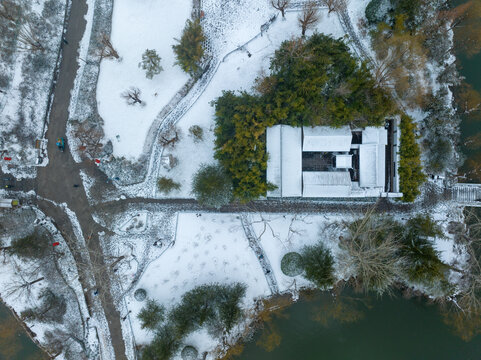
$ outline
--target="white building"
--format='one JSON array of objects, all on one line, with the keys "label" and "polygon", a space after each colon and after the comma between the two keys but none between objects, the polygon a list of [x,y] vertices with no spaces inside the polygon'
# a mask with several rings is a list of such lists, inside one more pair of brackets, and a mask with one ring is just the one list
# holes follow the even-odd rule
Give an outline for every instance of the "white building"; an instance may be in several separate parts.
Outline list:
[{"label": "white building", "polygon": [[380,127],[368,127],[361,130],[353,131],[347,126],[339,128],[323,127],[293,127],[285,125],[277,125],[267,129],[266,137],[268,157],[267,170],[267,181],[278,187],[274,190],[267,193],[268,197],[301,197],[314,198],[401,196],[396,192],[392,162],[394,153],[392,144],[388,144],[388,130]]}]

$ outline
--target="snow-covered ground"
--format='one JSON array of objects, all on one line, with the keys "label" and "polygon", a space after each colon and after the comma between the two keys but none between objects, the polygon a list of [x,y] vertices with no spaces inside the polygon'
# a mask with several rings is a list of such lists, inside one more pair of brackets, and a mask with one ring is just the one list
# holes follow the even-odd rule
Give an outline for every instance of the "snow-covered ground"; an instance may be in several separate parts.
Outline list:
[{"label": "snow-covered ground", "polygon": [[[274,215],[268,214],[259,214],[252,217],[252,222],[256,235],[260,240],[262,246],[270,261],[275,276],[278,282],[279,290],[283,292],[288,290],[293,291],[302,287],[311,287],[312,284],[301,276],[291,277],[284,274],[281,270],[281,260],[286,253],[293,252],[299,252],[302,247],[315,244],[320,241],[324,244],[326,248],[330,249],[334,257],[339,253],[338,240],[340,232],[340,228],[332,225],[341,221],[347,217],[340,214],[310,215],[298,215],[278,214]],[[343,273],[342,269],[337,269],[337,278],[344,278],[349,277]]]},{"label": "snow-covered ground", "polygon": [[[244,306],[247,308],[251,306],[255,298],[271,295],[263,271],[255,254],[250,248],[242,227],[239,216],[222,214],[206,214],[184,213],[179,214],[175,242],[159,257],[149,265],[136,287],[146,289],[148,298],[155,299],[168,308],[176,304],[184,293],[201,284],[214,283],[227,283],[239,282],[248,284]],[[128,306],[132,313],[132,320],[135,337],[140,344],[148,343],[152,335],[145,330],[141,330],[139,320],[135,317],[145,303],[136,301],[131,294],[127,299]]]},{"label": "snow-covered ground", "polygon": [[[71,349],[72,358],[76,359],[75,353],[84,351],[89,356],[94,357],[98,356],[99,346],[99,340],[97,336],[103,333],[101,327],[107,326],[98,322],[98,314],[89,314],[82,287],[78,279],[79,275],[74,259],[64,239],[49,218],[36,208],[23,207],[4,213],[3,218],[7,223],[2,234],[3,245],[8,246],[14,240],[31,234],[35,225],[45,230],[49,233],[51,244],[58,243],[53,249],[51,256],[55,256],[55,260],[49,259],[47,254],[44,262],[38,260],[21,258],[15,255],[3,254],[3,259],[0,263],[0,293],[3,301],[18,314],[27,309],[40,305],[41,301],[39,296],[43,290],[49,289],[66,300],[66,310],[62,323],[48,322],[42,322],[35,320],[25,320],[26,325],[36,333],[35,340],[48,349],[50,349],[46,335],[48,331],[59,339],[63,339],[64,335],[74,331],[79,340],[84,341],[85,349],[76,348],[75,341]],[[65,351],[69,346],[70,338],[66,336],[63,352],[56,358],[61,359],[66,358]],[[37,281],[32,286],[25,286],[26,282]],[[15,231],[11,231],[10,227],[15,227]]]},{"label": "snow-covered ground", "polygon": [[[2,38],[3,48],[0,57],[0,67],[2,78],[0,97],[0,165],[4,173],[13,173],[16,178],[33,177],[37,174],[31,168],[37,164],[38,153],[36,147],[36,140],[43,138],[44,120],[47,110],[47,105],[63,29],[63,24],[65,13],[65,1],[57,0],[18,1],[18,5],[22,6],[22,13],[23,25],[19,26],[15,24],[10,25],[11,33],[4,32],[3,36],[9,36],[18,40],[12,42]],[[19,39],[30,31],[45,50],[32,50],[30,45],[22,43]],[[49,161],[45,158],[41,165],[45,166]],[[3,160],[8,156],[11,160]],[[9,22],[2,18],[5,24]]]},{"label": "snow-covered ground", "polygon": [[[173,38],[180,38],[185,22],[190,16],[192,5],[192,0],[117,0],[114,4],[112,22],[111,41],[122,59],[118,60],[106,59],[102,61],[100,74],[97,87],[98,110],[104,121],[104,130],[106,139],[113,141],[113,155],[135,160],[142,152],[147,133],[155,117],[189,78],[178,66],[174,65],[176,60],[172,47],[176,42]],[[161,64],[163,71],[151,79],[146,79],[145,72],[138,65],[146,49],[155,49],[162,59]],[[120,94],[131,87],[136,87],[141,90],[141,98],[146,106],[129,106]]]}]

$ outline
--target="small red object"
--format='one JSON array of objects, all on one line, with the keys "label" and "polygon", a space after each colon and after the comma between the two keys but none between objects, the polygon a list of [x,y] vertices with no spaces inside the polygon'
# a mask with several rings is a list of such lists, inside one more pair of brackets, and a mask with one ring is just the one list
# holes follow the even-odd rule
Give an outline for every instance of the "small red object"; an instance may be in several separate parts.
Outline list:
[{"label": "small red object", "polygon": [[96,162],[94,163],[100,164],[101,161],[98,159],[93,160]]},{"label": "small red object", "polygon": [[54,247],[60,245],[60,243],[58,242],[55,242],[52,244]]},{"label": "small red object", "polygon": [[12,159],[11,157],[4,157],[4,160],[9,161],[13,160]]}]

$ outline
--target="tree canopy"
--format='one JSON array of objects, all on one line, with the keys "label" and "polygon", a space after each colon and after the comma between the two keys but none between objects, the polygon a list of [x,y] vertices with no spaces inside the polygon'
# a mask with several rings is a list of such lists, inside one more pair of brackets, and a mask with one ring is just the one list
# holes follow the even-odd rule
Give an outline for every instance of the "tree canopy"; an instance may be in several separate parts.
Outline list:
[{"label": "tree canopy", "polygon": [[198,75],[201,69],[200,64],[204,56],[205,51],[204,50],[203,44],[205,40],[205,36],[201,25],[199,19],[193,20],[188,19],[185,26],[180,40],[175,40],[179,43],[172,46],[177,58],[176,64],[180,66],[184,71],[192,76]]},{"label": "tree canopy", "polygon": [[410,117],[402,114],[400,128],[401,133],[400,146],[400,161],[398,170],[400,185],[400,190],[403,194],[402,200],[406,202],[412,202],[420,193],[419,188],[426,178],[425,174],[422,171],[422,167],[420,158],[421,152],[419,146],[416,141],[416,125]]}]

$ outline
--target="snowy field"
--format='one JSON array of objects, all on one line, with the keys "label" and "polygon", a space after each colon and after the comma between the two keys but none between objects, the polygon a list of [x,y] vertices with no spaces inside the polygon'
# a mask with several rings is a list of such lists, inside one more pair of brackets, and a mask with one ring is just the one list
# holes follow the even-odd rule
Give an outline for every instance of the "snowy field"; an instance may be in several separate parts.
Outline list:
[{"label": "snowy field", "polygon": [[[147,297],[154,299],[165,305],[167,309],[178,302],[183,294],[198,285],[210,283],[225,283],[242,282],[248,284],[244,306],[248,308],[255,298],[270,295],[269,289],[262,269],[253,251],[250,249],[238,216],[221,214],[204,214],[198,216],[194,213],[179,214],[175,243],[169,248],[157,259],[151,262],[136,287],[147,290]],[[143,344],[148,342],[151,338],[151,334],[140,329],[140,324],[136,316],[145,303],[136,301],[131,294],[127,299],[128,307],[132,312],[131,318],[135,335],[136,341]]]},{"label": "snowy field", "polygon": [[[192,177],[202,163],[212,163],[214,154],[214,109],[211,105],[212,101],[221,96],[223,91],[251,91],[255,83],[255,79],[264,72],[268,74],[270,59],[283,41],[301,35],[297,20],[298,12],[288,12],[284,21],[279,16],[262,37],[260,36],[245,46],[243,50],[232,53],[221,62],[217,72],[206,90],[193,106],[177,124],[183,135],[180,141],[173,150],[165,149],[163,155],[172,155],[178,159],[178,164],[172,170],[161,169],[159,176],[166,176],[181,184],[181,188],[167,195],[157,194],[162,197],[191,197],[191,185]],[[336,15],[327,16],[327,11],[322,11],[321,21],[315,30],[321,33],[330,34],[335,37],[340,37],[344,35]],[[195,144],[192,137],[188,135],[188,129],[193,125],[202,126],[204,133],[204,140]],[[242,41],[248,41],[250,36],[256,35],[260,26],[249,26],[250,22],[242,23],[246,36]],[[232,46],[228,49],[234,49],[242,43],[237,34],[225,47]],[[264,21],[268,20],[273,13],[271,9],[264,14]],[[243,19],[239,17],[236,23],[236,29],[239,29],[238,21]]]},{"label": "snowy field", "polygon": [[[170,100],[175,93],[187,82],[188,77],[179,66],[174,66],[175,56],[172,47],[176,42],[173,38],[180,38],[185,22],[190,16],[192,5],[192,0],[115,0],[113,11],[111,41],[121,57],[121,60],[104,59],[101,64],[101,69],[97,89],[98,110],[105,123],[104,128],[106,139],[113,142],[113,155],[120,157],[125,157],[134,160],[141,154],[148,131],[155,117]],[[138,67],[145,49],[155,49],[162,59],[161,64],[163,71],[151,79],[146,78],[145,71]],[[141,90],[141,99],[145,102],[145,106],[129,106],[121,96],[122,92],[134,86]]]},{"label": "snowy field", "polygon": [[[293,252],[299,252],[301,248],[307,245],[314,245],[320,241],[324,244],[326,248],[330,249],[334,257],[339,253],[338,240],[340,233],[339,227],[333,226],[336,222],[340,222],[346,218],[346,215],[336,214],[329,214],[312,216],[302,215],[284,215],[258,214],[252,217],[252,222],[256,235],[260,240],[262,246],[270,261],[275,276],[278,282],[280,292],[289,291],[293,291],[302,287],[310,287],[313,285],[301,276],[291,277],[284,274],[281,270],[281,260],[286,253]],[[336,277],[340,279],[349,277],[348,274],[343,273],[341,269],[336,269]]]}]

